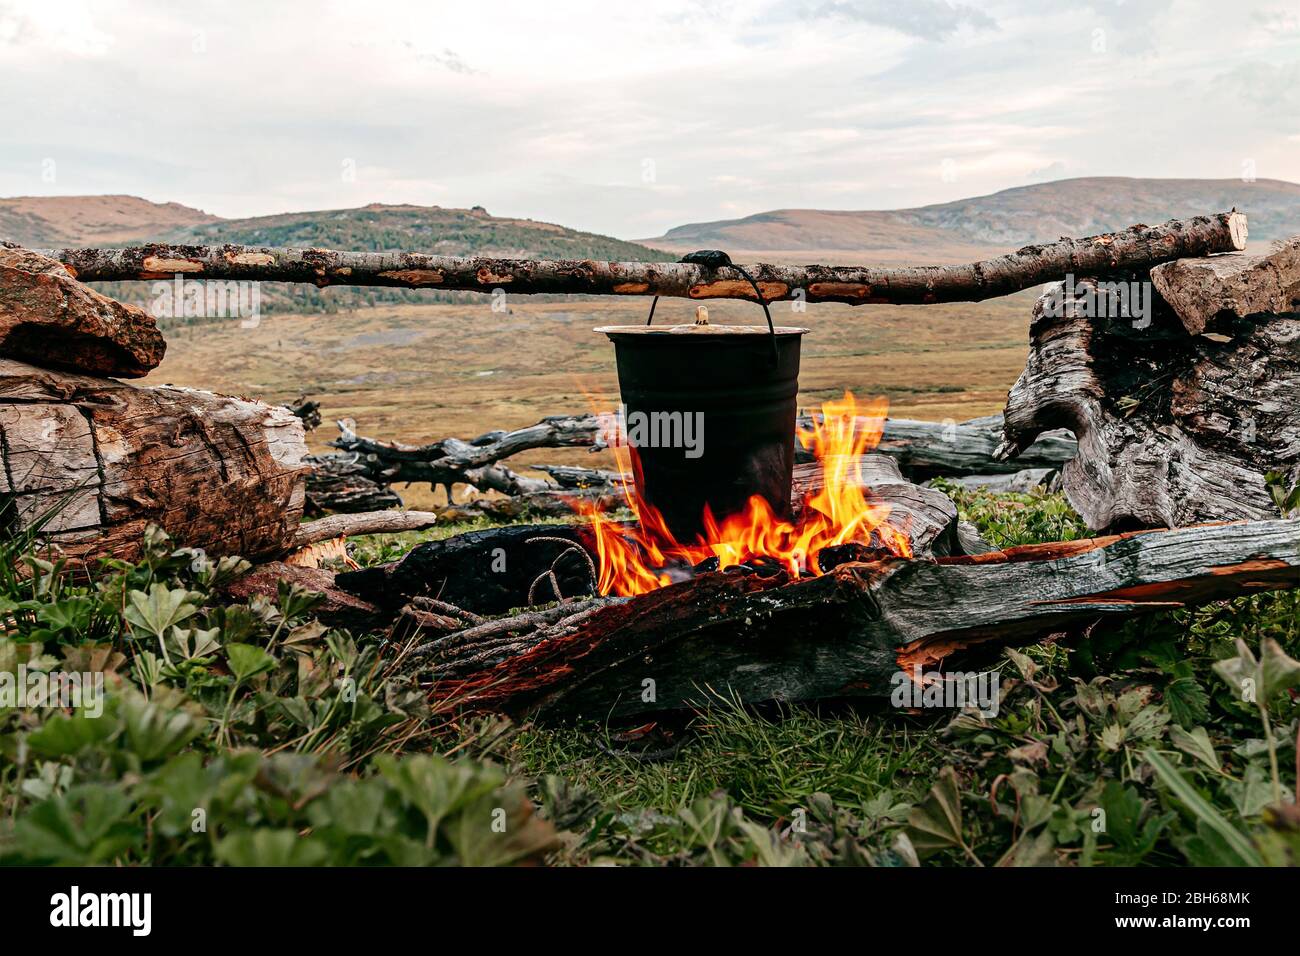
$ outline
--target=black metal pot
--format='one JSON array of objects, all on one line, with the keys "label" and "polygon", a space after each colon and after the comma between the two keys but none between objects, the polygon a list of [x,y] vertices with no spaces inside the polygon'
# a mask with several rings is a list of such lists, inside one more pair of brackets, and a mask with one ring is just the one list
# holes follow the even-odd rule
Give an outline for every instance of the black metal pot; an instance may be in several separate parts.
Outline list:
[{"label": "black metal pot", "polygon": [[[681,543],[691,543],[703,530],[702,519],[706,503],[718,520],[743,510],[752,494],[765,498],[777,514],[789,515],[801,337],[808,329],[696,325],[672,326],[617,326],[596,328],[613,340],[630,449],[637,464],[637,488],[642,498],[660,511],[670,531]],[[672,434],[674,413],[681,413],[681,438],[694,438],[687,430],[699,431],[697,449],[656,440]],[[639,442],[635,425],[648,422]]]}]

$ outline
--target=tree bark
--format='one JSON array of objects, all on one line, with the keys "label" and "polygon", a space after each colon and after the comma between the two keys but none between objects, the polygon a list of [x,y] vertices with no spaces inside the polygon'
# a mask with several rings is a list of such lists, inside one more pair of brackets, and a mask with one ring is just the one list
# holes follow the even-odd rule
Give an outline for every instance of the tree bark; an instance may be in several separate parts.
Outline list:
[{"label": "tree bark", "polygon": [[332,453],[323,455],[309,455],[304,460],[310,467],[306,485],[306,514],[313,515],[335,512],[356,513],[401,507],[403,503],[398,493],[370,478],[371,468],[360,461],[360,455],[341,453]]},{"label": "tree bark", "polygon": [[[652,295],[699,299],[720,298],[757,299],[751,283],[734,267],[709,268],[692,264],[450,257],[398,252],[370,253],[241,246],[148,245],[121,249],[67,249],[53,253],[83,281],[171,278],[175,273],[198,279],[306,282],[319,286],[353,285],[517,293]],[[1245,215],[1233,211],[1151,226],[1138,225],[1117,233],[1029,246],[1000,257],[966,265],[893,268],[758,265],[746,266],[767,301],[799,298],[811,302],[901,304],[976,301],[1002,296],[1066,276],[1145,268],[1175,259],[1244,249],[1247,231]]]},{"label": "tree bark", "polygon": [[1074,296],[1064,300],[1060,288],[1049,290],[1035,305],[1030,331],[1031,348],[1024,370],[1010,392],[1005,411],[1005,441],[996,454],[1011,461],[1046,429],[1068,428],[1079,437],[1078,455],[1062,467],[1061,486],[1071,504],[1093,530],[1186,526],[1206,521],[1278,517],[1279,510],[1266,484],[1266,474],[1279,471],[1289,488],[1300,476],[1300,315],[1258,315],[1237,322],[1230,341],[1192,334],[1160,299],[1148,320],[1097,318],[1095,281],[1077,281]]},{"label": "tree bark", "polygon": [[725,695],[750,703],[771,700],[796,701],[849,696],[888,697],[915,674],[934,680],[934,667],[959,652],[979,658],[979,651],[1080,629],[1095,622],[1272,589],[1300,587],[1300,520],[1281,520],[1201,527],[1023,547],[985,555],[922,561],[899,559],[841,565],[825,576],[800,580],[714,572],[632,599],[607,599],[559,607],[545,620],[529,615],[445,634],[419,647],[410,659],[432,682],[434,696],[452,706],[599,720],[696,706]]}]

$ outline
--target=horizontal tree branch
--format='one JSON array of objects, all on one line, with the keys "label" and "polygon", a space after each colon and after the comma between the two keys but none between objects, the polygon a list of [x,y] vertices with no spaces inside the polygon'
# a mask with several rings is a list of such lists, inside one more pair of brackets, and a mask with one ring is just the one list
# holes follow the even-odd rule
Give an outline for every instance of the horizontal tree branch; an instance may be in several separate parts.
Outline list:
[{"label": "horizontal tree branch", "polygon": [[[489,292],[661,296],[699,299],[720,298],[757,299],[754,289],[738,268],[676,263],[452,257],[409,252],[352,252],[229,245],[212,246],[155,244],[118,249],[84,248],[50,252],[83,281],[163,279],[179,274],[196,279],[278,281],[331,285],[372,286]],[[1170,260],[1244,249],[1247,217],[1234,211],[1151,226],[1137,225],[1121,232],[1026,246],[1013,253],[966,265],[883,268],[758,264],[743,267],[754,277],[766,301],[793,299],[856,304],[922,304],[981,300],[1006,295],[1071,274],[1090,275],[1148,268]]]}]

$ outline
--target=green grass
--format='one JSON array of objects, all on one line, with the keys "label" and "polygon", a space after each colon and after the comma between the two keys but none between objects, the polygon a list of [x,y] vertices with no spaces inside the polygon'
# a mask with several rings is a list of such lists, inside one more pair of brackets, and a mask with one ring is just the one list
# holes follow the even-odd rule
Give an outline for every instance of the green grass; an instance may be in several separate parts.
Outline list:
[{"label": "green grass", "polygon": [[[1,672],[99,671],[108,674],[101,714],[30,701],[0,702],[0,862],[85,864],[554,864],[701,865],[1071,865],[1294,864],[1300,856],[1300,822],[1294,805],[1300,605],[1295,592],[1269,593],[1097,628],[1086,637],[1006,653],[997,716],[927,710],[913,714],[849,704],[747,708],[721,696],[712,707],[636,730],[591,724],[541,726],[431,712],[425,693],[393,662],[399,649],[385,634],[352,635],[316,624],[311,595],[285,586],[274,600],[232,601],[222,588],[242,567],[231,558],[215,564],[151,531],[139,563],[107,562],[89,579],[38,556],[30,538],[0,547]],[[1059,496],[952,491],[963,513],[997,547],[1082,536],[1083,526]],[[483,524],[358,541],[354,556],[364,564],[389,559],[421,541]]]}]

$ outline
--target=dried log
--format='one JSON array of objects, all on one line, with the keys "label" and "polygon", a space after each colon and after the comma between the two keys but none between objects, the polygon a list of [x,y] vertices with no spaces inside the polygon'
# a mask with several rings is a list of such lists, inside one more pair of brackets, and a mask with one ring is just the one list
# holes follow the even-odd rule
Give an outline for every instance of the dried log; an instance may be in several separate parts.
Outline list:
[{"label": "dried log", "polygon": [[306,513],[312,515],[330,512],[355,513],[402,507],[403,502],[397,493],[369,477],[370,469],[356,454],[332,453],[323,455],[308,455],[303,461],[311,467],[306,484]]},{"label": "dried log", "polygon": [[1069,501],[1093,530],[1184,526],[1206,521],[1276,517],[1280,513],[1266,486],[1265,474],[1277,470],[1294,484],[1300,476],[1300,315],[1260,315],[1238,322],[1229,341],[1190,335],[1168,306],[1157,300],[1152,314],[1142,322],[1092,317],[1100,294],[1093,279],[1076,280],[1073,297],[1053,287],[1035,304],[1030,331],[1031,349],[1023,372],[1010,392],[1005,412],[1005,441],[997,455],[1011,459],[1046,429],[1066,427],[1079,436],[1079,454],[1063,466],[1061,486]]},{"label": "dried log", "polygon": [[154,522],[183,543],[214,555],[237,554],[254,559],[279,556],[292,547],[302,512],[306,471],[302,423],[286,409],[195,390],[167,386],[146,388],[111,380],[48,370],[0,358],[0,492],[8,506],[4,519],[11,527],[38,530],[42,539],[59,546],[75,562],[107,554],[130,559],[138,553],[146,525]]},{"label": "dried log", "polygon": [[1300,586],[1300,519],[1209,526],[1022,547],[980,556],[920,561],[901,559],[841,565],[825,576],[788,582],[782,577],[709,573],[634,599],[607,601],[554,621],[532,616],[492,623],[494,638],[487,643],[468,628],[417,648],[417,664],[433,682],[434,696],[467,706],[515,713],[606,718],[698,706],[715,694],[730,694],[745,702],[810,700],[846,696],[889,697],[900,674],[925,673],[950,657],[1078,630],[1097,622],[1265,590]]},{"label": "dried log", "polygon": [[379,441],[357,435],[353,421],[339,421],[340,437],[329,444],[358,456],[372,478],[388,482],[428,481],[433,484],[469,483],[482,490],[491,490],[513,495],[550,490],[555,487],[545,480],[525,477],[497,464],[502,459],[533,448],[573,447],[594,446],[598,438],[598,419],[593,415],[549,417],[532,426],[510,432],[493,432],[470,441],[448,438],[421,446]]},{"label": "dried log", "polygon": [[1181,259],[1151,269],[1151,281],[1164,300],[1172,307],[1189,333],[1195,335],[1207,331],[1230,331],[1235,320],[1261,314],[1300,313],[1300,237],[1294,237],[1266,254],[1239,253],[1195,259]]},{"label": "dried log", "polygon": [[[590,537],[581,524],[513,526],[466,533],[443,540],[422,543],[397,562],[340,575],[337,585],[375,603],[395,607],[418,595],[430,595],[480,614],[495,614],[534,603],[528,592],[553,566],[556,570],[560,594],[567,599],[594,594],[594,581],[585,560],[577,554],[565,554],[574,548],[586,549]],[[891,505],[890,524],[909,533],[915,553],[923,556],[979,552],[989,549],[970,529],[960,529],[956,507],[944,493],[905,482],[893,461],[883,456],[866,455],[859,461],[858,478],[870,489],[873,498]],[[821,469],[803,464],[796,467],[792,494],[796,502],[819,488]],[[555,588],[542,589],[542,601],[556,600]],[[609,507],[622,503],[621,497],[610,497]],[[563,494],[570,499],[577,493],[567,492]]]},{"label": "dried log", "polygon": [[[308,510],[332,511],[371,510],[400,505],[400,498],[384,504],[378,497],[389,482],[425,481],[446,486],[449,494],[454,483],[465,483],[519,497],[520,501],[478,500],[458,506],[453,513],[511,520],[523,516],[563,516],[571,510],[561,489],[576,488],[613,501],[617,481],[629,479],[614,472],[569,466],[533,466],[550,475],[554,483],[519,475],[497,462],[518,452],[537,448],[574,447],[602,448],[609,421],[595,414],[552,416],[534,425],[510,432],[494,431],[468,441],[450,438],[417,447],[359,436],[350,420],[339,421],[340,438],[331,443],[351,454],[317,456],[308,460],[317,470],[308,481]],[[1076,453],[1076,440],[1065,430],[1045,433],[1012,463],[996,459],[994,453],[1002,439],[1003,417],[992,416],[959,424],[887,418],[878,452],[896,458],[904,474],[915,481],[938,475],[1014,472],[1030,467],[1058,469]],[[796,442],[796,461],[807,462],[813,459]],[[809,428],[813,416],[803,416],[798,424]]]},{"label": "dried log", "polygon": [[626,507],[626,502],[621,492],[610,488],[595,488],[578,490],[557,489],[504,497],[480,497],[444,508],[440,513],[444,520],[468,520],[474,518],[486,518],[497,521],[515,521],[527,518],[568,518],[575,514],[577,501],[610,512]]},{"label": "dried log", "polygon": [[0,355],[92,375],[141,377],[161,362],[166,346],[153,318],[137,307],[119,303],[74,280],[62,263],[6,243],[0,243]]},{"label": "dried log", "polygon": [[1058,487],[1059,471],[1048,468],[1024,469],[1008,474],[974,475],[943,479],[948,483],[968,490],[982,490],[994,493],[1017,493],[1026,494],[1041,490],[1053,491]]},{"label": "dried log", "polygon": [[1003,419],[1001,414],[974,419],[960,423],[939,423],[902,419],[887,419],[878,452],[895,458],[906,475],[917,482],[933,477],[1012,472],[1029,468],[1060,468],[1077,454],[1077,442],[1067,428],[1044,431],[1011,463],[995,456],[1003,438]]},{"label": "dried log", "polygon": [[[753,288],[736,267],[710,268],[693,264],[449,257],[399,252],[370,253],[241,246],[150,245],[120,249],[66,249],[52,254],[84,281],[168,278],[177,273],[194,278],[300,282],[318,285],[357,285],[490,292],[499,288],[515,293],[594,294],[756,299]],[[1234,211],[1147,227],[1140,225],[1121,232],[1025,247],[1014,253],[967,265],[894,268],[758,265],[745,266],[768,301],[797,298],[813,302],[912,304],[982,300],[1014,293],[1067,275],[1145,268],[1174,259],[1244,249],[1247,232],[1246,216]]]},{"label": "dried log", "polygon": [[387,510],[383,511],[328,516],[300,526],[293,540],[293,548],[305,547],[314,543],[341,537],[423,530],[433,526],[440,516],[432,512]]}]

